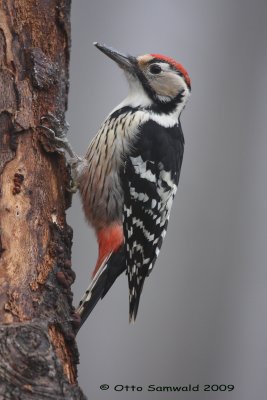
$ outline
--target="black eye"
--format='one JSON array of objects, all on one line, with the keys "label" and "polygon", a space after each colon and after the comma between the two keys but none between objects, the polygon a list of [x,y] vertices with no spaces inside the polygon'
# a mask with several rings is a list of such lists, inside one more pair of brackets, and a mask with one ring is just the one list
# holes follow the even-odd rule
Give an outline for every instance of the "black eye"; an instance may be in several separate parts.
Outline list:
[{"label": "black eye", "polygon": [[158,74],[162,71],[161,67],[157,64],[152,64],[150,67],[150,72],[153,74]]}]

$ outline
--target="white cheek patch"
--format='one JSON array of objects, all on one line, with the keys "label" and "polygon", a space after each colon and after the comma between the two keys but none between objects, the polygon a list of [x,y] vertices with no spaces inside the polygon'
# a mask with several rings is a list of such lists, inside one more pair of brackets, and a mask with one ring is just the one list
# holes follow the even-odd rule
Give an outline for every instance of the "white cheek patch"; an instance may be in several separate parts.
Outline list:
[{"label": "white cheek patch", "polygon": [[150,83],[152,87],[159,97],[160,96],[161,96],[163,101],[167,101],[173,98],[186,87],[186,85],[183,78],[175,73],[170,71],[163,72],[161,75],[158,75],[152,79]]}]

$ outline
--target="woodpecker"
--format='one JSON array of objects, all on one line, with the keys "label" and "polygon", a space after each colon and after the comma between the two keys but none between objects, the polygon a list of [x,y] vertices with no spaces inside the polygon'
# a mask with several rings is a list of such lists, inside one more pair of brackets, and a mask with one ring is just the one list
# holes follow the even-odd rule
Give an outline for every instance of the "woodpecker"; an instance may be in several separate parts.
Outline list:
[{"label": "woodpecker", "polygon": [[[131,323],[136,319],[140,297],[145,280],[152,270],[162,245],[166,232],[172,204],[178,185],[184,149],[184,139],[180,121],[180,115],[186,104],[191,91],[191,83],[188,73],[182,65],[169,57],[158,54],[148,54],[137,57],[126,55],[114,49],[98,43],[94,43],[97,48],[114,61],[123,69],[129,84],[129,94],[117,107],[112,110],[91,142],[84,158],[75,158],[72,163],[75,181],[79,189],[86,218],[95,231],[99,247],[98,259],[94,269],[91,282],[76,310],[80,316],[82,325],[99,300],[103,298],[119,275],[125,271],[128,277],[129,295],[129,318]],[[73,157],[73,151],[64,142],[64,146]]]}]

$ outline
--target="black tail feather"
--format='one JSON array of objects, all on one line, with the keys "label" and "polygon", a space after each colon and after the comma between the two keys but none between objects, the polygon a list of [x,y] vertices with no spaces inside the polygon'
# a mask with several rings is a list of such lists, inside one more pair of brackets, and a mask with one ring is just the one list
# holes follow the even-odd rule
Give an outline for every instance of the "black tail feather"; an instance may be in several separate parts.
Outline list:
[{"label": "black tail feather", "polygon": [[79,328],[80,329],[100,299],[104,299],[103,298],[111,287],[119,275],[126,270],[125,256],[124,249],[123,245],[118,252],[112,253],[107,261],[100,269],[98,274],[96,274],[96,280],[91,282],[91,284],[85,294],[78,307],[76,311],[80,316],[81,320],[81,324]]},{"label": "black tail feather", "polygon": [[136,319],[138,311],[140,300],[141,294],[142,292],[145,279],[145,277],[143,277],[139,287],[138,286],[137,293],[135,293],[135,296],[131,296],[129,293],[129,321],[130,323],[134,323]]}]

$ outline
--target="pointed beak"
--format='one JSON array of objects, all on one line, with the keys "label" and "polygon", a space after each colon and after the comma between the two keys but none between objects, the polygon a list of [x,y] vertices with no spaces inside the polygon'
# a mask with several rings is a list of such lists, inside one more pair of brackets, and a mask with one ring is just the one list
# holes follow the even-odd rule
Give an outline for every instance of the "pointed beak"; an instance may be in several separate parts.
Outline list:
[{"label": "pointed beak", "polygon": [[94,45],[101,51],[106,55],[117,63],[122,69],[127,71],[133,74],[136,61],[136,58],[128,55],[126,55],[112,48],[102,44],[95,42]]}]

